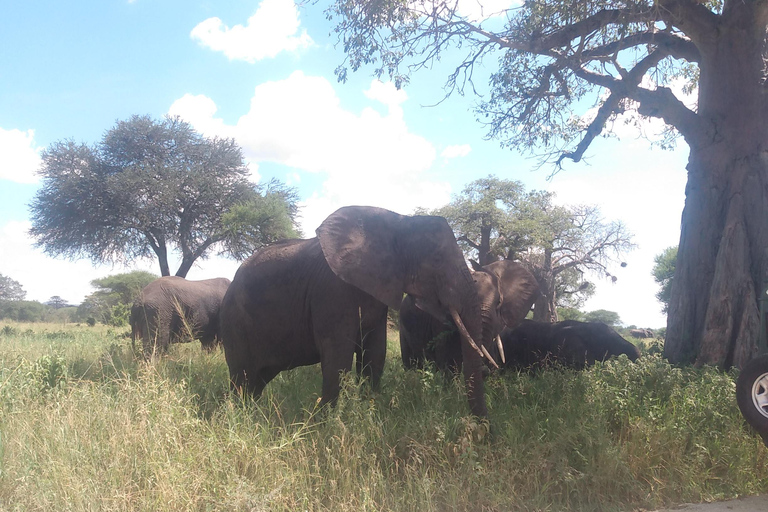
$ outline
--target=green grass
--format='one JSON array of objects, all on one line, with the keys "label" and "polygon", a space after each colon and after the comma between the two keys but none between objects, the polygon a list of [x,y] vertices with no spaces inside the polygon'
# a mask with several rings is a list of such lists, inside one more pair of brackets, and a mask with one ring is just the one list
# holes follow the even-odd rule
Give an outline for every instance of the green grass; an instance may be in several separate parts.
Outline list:
[{"label": "green grass", "polygon": [[124,329],[46,324],[0,324],[0,510],[146,511],[359,510],[436,511],[449,510],[560,511],[600,511],[650,509],[685,502],[709,501],[768,491],[768,450],[741,419],[734,401],[734,376],[709,369],[673,368],[654,354],[634,364],[622,358],[582,372],[552,369],[540,374],[510,373],[492,376],[486,383],[493,433],[470,417],[460,381],[447,384],[433,372],[406,372],[401,368],[397,344],[392,341],[381,392],[373,393],[354,379],[347,379],[337,408],[315,411],[320,387],[319,367],[307,367],[280,374],[257,403],[230,395],[223,352],[204,353],[197,343],[172,346],[169,355],[148,364],[136,356]]}]

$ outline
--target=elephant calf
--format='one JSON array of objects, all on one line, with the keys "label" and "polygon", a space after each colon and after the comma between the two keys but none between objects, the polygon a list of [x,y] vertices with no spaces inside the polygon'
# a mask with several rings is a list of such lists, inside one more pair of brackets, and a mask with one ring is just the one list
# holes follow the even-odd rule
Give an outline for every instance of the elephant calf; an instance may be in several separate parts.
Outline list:
[{"label": "elephant calf", "polygon": [[597,361],[604,361],[610,357],[624,354],[634,362],[640,355],[638,348],[608,326],[600,322],[582,322],[571,320],[554,323],[548,323],[525,320],[515,329],[506,329],[500,334],[507,361],[506,366],[517,368],[540,367],[555,363],[580,370]]},{"label": "elephant calf", "polygon": [[155,352],[166,352],[170,343],[199,339],[204,349],[212,349],[216,344],[219,333],[219,311],[221,302],[230,284],[230,279],[218,278],[196,281],[189,281],[181,277],[167,276],[158,279],[146,286],[132,306],[130,318],[133,343],[141,339],[145,357]]}]

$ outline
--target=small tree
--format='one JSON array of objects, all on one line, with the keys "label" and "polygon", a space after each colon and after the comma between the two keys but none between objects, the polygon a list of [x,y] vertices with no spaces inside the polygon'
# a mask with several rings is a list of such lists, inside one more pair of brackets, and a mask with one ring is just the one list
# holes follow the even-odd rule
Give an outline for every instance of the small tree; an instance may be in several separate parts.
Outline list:
[{"label": "small tree", "polygon": [[132,272],[119,274],[93,280],[90,284],[98,289],[86,298],[78,309],[78,317],[85,319],[92,318],[102,323],[113,325],[124,325],[127,321],[132,303],[146,285],[155,280],[159,276],[145,271],[134,271]]},{"label": "small tree", "polygon": [[0,301],[6,300],[9,301],[20,301],[25,299],[26,295],[26,291],[24,291],[21,284],[7,276],[0,274]]},{"label": "small tree", "polygon": [[622,322],[618,313],[611,311],[601,309],[588,312],[584,314],[584,321],[591,322],[600,322],[614,328],[620,326]]},{"label": "small tree", "polygon": [[675,271],[678,250],[677,246],[667,247],[662,253],[655,256],[652,272],[655,281],[660,285],[661,289],[656,293],[656,297],[662,304],[662,313],[667,314],[668,312],[673,278]]},{"label": "small tree", "polygon": [[199,134],[186,122],[171,116],[157,122],[146,116],[134,116],[126,121],[119,121],[94,148],[69,141],[56,142],[43,151],[41,171],[44,184],[31,203],[32,225],[30,233],[47,253],[55,256],[86,257],[95,262],[127,262],[139,257],[157,256],[162,276],[169,275],[168,251],[175,247],[183,259],[175,275],[184,277],[198,258],[205,258],[215,247],[223,254],[240,258],[278,239],[297,235],[298,198],[295,191],[274,180],[263,186],[251,184],[240,148],[233,139],[207,138]]},{"label": "small tree", "polygon": [[44,303],[54,309],[60,309],[68,305],[67,301],[61,297],[57,295],[50,297],[50,299]]}]

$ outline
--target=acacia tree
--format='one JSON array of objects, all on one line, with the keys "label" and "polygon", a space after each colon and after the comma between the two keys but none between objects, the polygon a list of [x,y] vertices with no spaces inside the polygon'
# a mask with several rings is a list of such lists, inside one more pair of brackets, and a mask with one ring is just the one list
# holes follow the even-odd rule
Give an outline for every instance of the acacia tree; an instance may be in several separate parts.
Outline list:
[{"label": "acacia tree", "polygon": [[[399,86],[408,82],[412,72],[459,55],[455,70],[447,79],[447,93],[479,85],[472,80],[479,64],[497,59],[498,67],[490,76],[488,93],[477,108],[492,135],[511,148],[541,147],[560,166],[566,158],[578,163],[594,139],[621,113],[632,110],[644,116],[662,119],[673,134],[681,135],[689,145],[688,178],[675,277],[672,285],[664,355],[674,362],[741,366],[754,354],[759,336],[758,296],[768,269],[768,228],[768,161],[764,156],[768,125],[765,120],[768,109],[766,49],[768,41],[768,2],[760,0],[530,0],[502,12],[470,17],[463,14],[464,1],[423,0],[382,2],[335,0],[327,14],[339,21],[336,30],[347,57],[336,73],[343,81],[349,68],[373,65],[377,75],[387,74]],[[674,79],[682,79],[689,90],[697,88],[697,108],[688,108],[669,88]],[[589,120],[573,116],[572,110],[595,104],[597,114]]]},{"label": "acacia tree", "polygon": [[520,260],[536,277],[541,293],[534,306],[534,321],[557,322],[557,306],[578,307],[588,295],[594,292],[594,286],[584,279],[584,273],[589,272],[614,279],[608,268],[624,253],[632,248],[631,236],[621,222],[604,222],[595,206],[558,206],[553,203],[553,194],[539,191],[525,192],[521,183],[489,176],[472,182],[447,205],[432,212],[447,219],[466,255],[477,259],[483,265],[504,258]]},{"label": "acacia tree", "polygon": [[205,138],[176,116],[156,121],[147,116],[134,116],[126,121],[120,121],[93,147],[67,140],[54,143],[43,152],[41,170],[43,184],[30,205],[32,221],[31,234],[46,252],[55,256],[87,257],[96,262],[129,261],[138,257],[157,256],[162,276],[170,275],[168,251],[175,248],[182,256],[176,276],[185,277],[195,261],[208,255],[213,248],[231,257],[244,258],[263,245],[297,234],[298,197],[295,191],[274,180],[263,186],[251,184],[241,150],[232,138]]}]

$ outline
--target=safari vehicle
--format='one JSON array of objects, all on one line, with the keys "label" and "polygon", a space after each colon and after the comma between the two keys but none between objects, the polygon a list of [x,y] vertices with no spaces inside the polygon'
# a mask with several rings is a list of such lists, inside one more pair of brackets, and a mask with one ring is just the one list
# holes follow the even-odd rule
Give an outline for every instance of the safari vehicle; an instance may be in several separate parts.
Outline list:
[{"label": "safari vehicle", "polygon": [[768,447],[768,319],[768,282],[766,282],[760,300],[761,324],[758,345],[759,355],[744,366],[736,382],[736,396],[738,407],[746,420],[761,436]]}]

